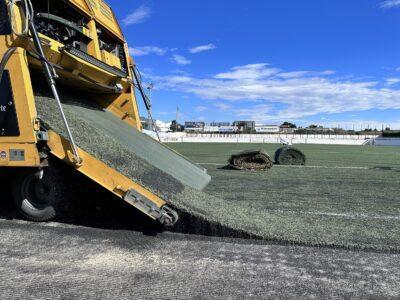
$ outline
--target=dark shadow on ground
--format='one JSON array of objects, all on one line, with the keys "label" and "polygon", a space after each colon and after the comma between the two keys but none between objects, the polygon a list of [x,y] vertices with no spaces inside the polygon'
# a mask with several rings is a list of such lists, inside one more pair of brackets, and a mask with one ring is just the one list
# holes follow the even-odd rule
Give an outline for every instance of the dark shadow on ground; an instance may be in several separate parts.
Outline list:
[{"label": "dark shadow on ground", "polygon": [[[55,221],[62,223],[102,229],[117,230],[128,230],[140,232],[146,235],[155,235],[164,231],[209,236],[241,238],[257,238],[244,232],[228,228],[220,224],[213,223],[193,216],[186,212],[178,211],[179,217],[178,223],[173,227],[162,227],[158,222],[154,221],[110,192],[104,189],[90,179],[79,173],[74,171],[68,166],[62,162],[52,161],[53,167],[57,168],[59,172],[65,174],[63,180],[71,193],[72,200],[65,211],[63,211],[63,216]],[[0,203],[0,218],[9,220],[16,219],[23,219],[16,211],[13,203],[11,189],[11,183],[12,179],[5,181],[0,181],[0,189],[3,191]],[[13,176],[8,175],[9,178]]]},{"label": "dark shadow on ground", "polygon": [[[131,230],[141,232],[147,235],[153,235],[161,231],[160,226],[155,222],[111,193],[103,189],[86,177],[76,172],[72,173],[66,168],[68,181],[73,183],[70,188],[73,197],[73,201],[63,216],[55,221],[63,223],[103,229],[120,230]],[[2,193],[0,204],[0,218],[5,219],[23,219],[16,211],[13,202],[11,192],[11,183],[8,181],[0,181],[0,186]]]},{"label": "dark shadow on ground", "polygon": [[217,170],[234,171],[240,172],[244,172],[261,173],[266,172],[270,169],[265,170],[261,170],[245,169],[241,169],[235,168],[231,166],[228,164],[229,165],[220,166],[216,167]]},{"label": "dark shadow on ground", "polygon": [[[11,197],[11,195],[10,194],[6,192],[7,193],[3,193],[2,196],[0,203],[0,217],[1,219],[12,220],[16,218],[17,218],[17,214],[12,204]],[[0,182],[0,186],[2,185]],[[4,195],[4,199],[3,197]]]},{"label": "dark shadow on ground", "polygon": [[380,166],[376,166],[370,169],[376,170],[385,171],[391,171],[400,173],[400,168],[398,167],[381,166]]},{"label": "dark shadow on ground", "polygon": [[222,170],[234,170],[238,171],[238,169],[236,169],[232,168],[229,164],[226,165],[217,167],[217,169]]}]

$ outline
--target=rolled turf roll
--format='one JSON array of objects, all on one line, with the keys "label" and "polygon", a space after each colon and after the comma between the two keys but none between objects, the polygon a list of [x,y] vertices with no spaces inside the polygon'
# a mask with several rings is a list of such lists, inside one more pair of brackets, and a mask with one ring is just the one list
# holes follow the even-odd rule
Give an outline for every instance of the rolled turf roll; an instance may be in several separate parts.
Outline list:
[{"label": "rolled turf roll", "polygon": [[295,148],[287,146],[278,149],[275,153],[275,162],[276,164],[285,165],[305,165],[306,161],[306,157],[303,152]]},{"label": "rolled turf roll", "polygon": [[267,170],[272,168],[273,162],[269,155],[263,151],[257,150],[247,150],[249,151],[244,151],[237,154],[232,155],[228,160],[229,166],[235,169],[240,170]]}]

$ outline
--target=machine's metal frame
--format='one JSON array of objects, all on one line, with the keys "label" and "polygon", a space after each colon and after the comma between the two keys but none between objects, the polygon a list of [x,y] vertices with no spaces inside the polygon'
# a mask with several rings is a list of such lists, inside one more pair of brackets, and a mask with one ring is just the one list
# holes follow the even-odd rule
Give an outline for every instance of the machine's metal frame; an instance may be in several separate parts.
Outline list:
[{"label": "machine's metal frame", "polygon": [[[44,35],[39,35],[46,60],[56,68],[57,73],[61,79],[66,79],[81,86],[93,87],[106,86],[113,82],[121,89],[121,93],[115,94],[109,97],[99,96],[97,100],[100,104],[129,125],[141,130],[141,125],[133,85],[133,77],[131,73],[133,61],[128,55],[129,51],[117,21],[112,11],[103,0],[68,0],[68,4],[89,19],[88,28],[84,33],[92,39],[88,47],[88,52],[93,59],[109,66],[110,69],[104,68],[65,50],[64,45]],[[37,115],[30,72],[31,68],[41,68],[40,59],[28,53],[37,53],[32,39],[22,37],[12,34],[0,35],[0,59],[12,46],[17,48],[9,60],[6,67],[9,72],[19,127],[20,135],[16,137],[0,136],[0,169],[19,167],[28,167],[39,168],[44,166],[37,146],[40,141],[40,134],[41,126]],[[71,143],[53,131],[49,131],[47,145],[53,155],[69,164],[74,168],[119,197],[131,203],[130,191],[135,191],[136,195],[141,195],[153,209],[148,210],[140,209],[153,219],[161,219],[160,214],[155,214],[154,210],[162,212],[166,202],[147,189],[111,168],[78,147],[76,152],[82,160],[81,164],[76,164]],[[102,53],[99,47],[97,32],[97,26],[101,26],[103,30],[106,30],[124,45],[128,65],[127,76],[123,77],[109,70],[114,67],[112,55]],[[20,30],[23,25],[23,9],[16,5],[14,13],[15,19],[14,27]],[[15,160],[10,154],[15,150],[21,151],[24,155],[24,159]]]}]

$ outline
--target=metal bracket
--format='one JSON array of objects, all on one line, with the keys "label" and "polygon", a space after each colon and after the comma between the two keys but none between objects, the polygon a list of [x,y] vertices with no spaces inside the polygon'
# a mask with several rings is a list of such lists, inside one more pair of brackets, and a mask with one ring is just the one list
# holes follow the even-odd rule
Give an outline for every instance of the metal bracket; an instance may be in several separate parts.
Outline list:
[{"label": "metal bracket", "polygon": [[178,214],[172,209],[165,205],[160,208],[154,202],[142,195],[136,191],[131,189],[124,195],[124,200],[142,212],[149,216],[153,219],[159,221],[162,225],[169,226],[173,226],[178,220]]},{"label": "metal bracket", "polygon": [[38,141],[45,141],[45,142],[49,140],[49,137],[48,132],[44,131],[38,131],[37,133],[37,137]]},{"label": "metal bracket", "polygon": [[77,57],[87,62],[92,65],[93,65],[110,73],[120,78],[125,78],[129,75],[127,73],[115,67],[110,66],[102,61],[99,60],[92,56],[73,47],[69,45],[62,47],[60,49],[61,52],[69,54]]},{"label": "metal bracket", "polygon": [[33,122],[33,125],[34,131],[40,131],[40,120],[37,118],[35,118]]}]

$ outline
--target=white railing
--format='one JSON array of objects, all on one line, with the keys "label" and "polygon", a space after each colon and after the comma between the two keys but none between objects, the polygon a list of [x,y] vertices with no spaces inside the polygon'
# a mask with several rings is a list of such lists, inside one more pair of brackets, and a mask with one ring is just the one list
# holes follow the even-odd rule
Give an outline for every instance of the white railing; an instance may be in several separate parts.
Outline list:
[{"label": "white railing", "polygon": [[213,133],[207,134],[185,133],[164,133],[160,135],[163,142],[177,142],[182,143],[182,142],[205,143],[280,143],[285,140],[294,144],[327,144],[350,145],[363,145],[367,141],[376,139],[378,135],[344,135],[322,134],[221,134]]}]

